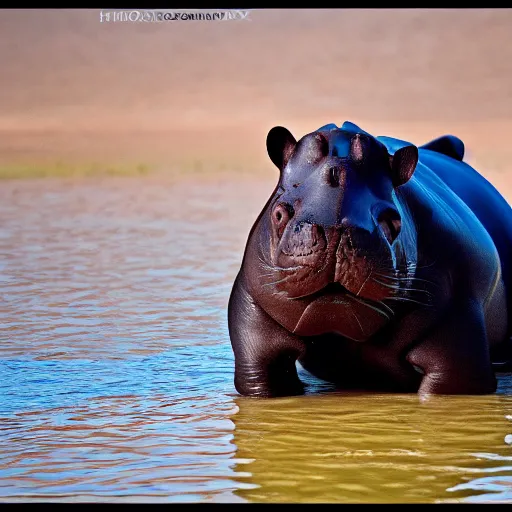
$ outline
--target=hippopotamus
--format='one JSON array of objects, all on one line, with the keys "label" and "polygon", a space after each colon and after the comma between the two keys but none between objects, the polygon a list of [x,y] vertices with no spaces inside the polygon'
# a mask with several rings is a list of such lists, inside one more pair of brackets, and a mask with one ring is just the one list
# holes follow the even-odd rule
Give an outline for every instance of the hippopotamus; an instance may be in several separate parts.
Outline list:
[{"label": "hippopotamus", "polygon": [[234,385],[240,395],[271,397],[302,394],[306,389],[297,372],[297,361],[309,373],[334,385],[336,389],[428,394],[493,394],[497,388],[496,372],[511,359],[512,297],[512,208],[494,186],[463,160],[465,148],[462,140],[453,135],[443,135],[421,146],[387,136],[373,136],[349,121],[338,127],[331,123],[296,140],[289,130],[278,125],[269,131],[266,142],[269,158],[279,170],[279,181],[249,233],[241,266],[233,286],[228,305],[228,328],[235,360]]}]

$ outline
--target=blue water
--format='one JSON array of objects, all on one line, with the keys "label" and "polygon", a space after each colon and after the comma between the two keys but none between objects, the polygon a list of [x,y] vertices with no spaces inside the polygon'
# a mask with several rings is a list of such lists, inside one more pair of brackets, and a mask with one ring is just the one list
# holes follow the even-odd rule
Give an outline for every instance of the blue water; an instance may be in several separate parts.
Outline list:
[{"label": "blue water", "polygon": [[1,183],[0,193],[0,500],[237,502],[252,501],[301,502],[512,501],[512,376],[503,375],[496,396],[439,398],[424,404],[415,396],[326,394],[330,387],[301,372],[308,385],[308,396],[273,400],[241,399],[233,388],[233,359],[227,330],[226,306],[250,226],[275,184],[264,180],[250,183],[252,196],[240,198],[234,182],[177,182],[151,178],[115,178],[98,181],[37,180]]}]

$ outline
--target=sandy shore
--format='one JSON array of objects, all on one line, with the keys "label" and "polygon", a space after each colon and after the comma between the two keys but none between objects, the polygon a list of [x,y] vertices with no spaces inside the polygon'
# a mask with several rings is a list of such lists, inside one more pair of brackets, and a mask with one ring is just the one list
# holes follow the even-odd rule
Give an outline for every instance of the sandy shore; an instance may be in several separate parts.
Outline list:
[{"label": "sandy shore", "polygon": [[472,162],[505,183],[511,155],[507,141],[512,129],[512,47],[509,43],[512,26],[512,9],[388,9],[252,10],[249,21],[168,23],[99,23],[99,10],[5,10],[0,13],[2,84],[0,92],[0,163],[4,168],[69,167],[145,169],[161,168],[195,172],[227,170],[274,173],[265,152],[265,136],[273,125],[285,125],[298,137],[326,123],[351,120],[375,135],[393,135],[420,144],[443,133],[452,133],[464,139]]}]

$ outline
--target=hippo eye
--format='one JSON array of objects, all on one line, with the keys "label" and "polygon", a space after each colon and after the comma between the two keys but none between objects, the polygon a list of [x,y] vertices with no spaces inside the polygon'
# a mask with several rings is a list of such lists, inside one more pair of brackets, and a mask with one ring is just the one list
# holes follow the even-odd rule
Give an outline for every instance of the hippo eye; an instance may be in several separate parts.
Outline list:
[{"label": "hippo eye", "polygon": [[328,171],[328,182],[330,186],[334,187],[338,187],[340,183],[339,176],[339,171],[340,170],[335,167],[331,167]]}]

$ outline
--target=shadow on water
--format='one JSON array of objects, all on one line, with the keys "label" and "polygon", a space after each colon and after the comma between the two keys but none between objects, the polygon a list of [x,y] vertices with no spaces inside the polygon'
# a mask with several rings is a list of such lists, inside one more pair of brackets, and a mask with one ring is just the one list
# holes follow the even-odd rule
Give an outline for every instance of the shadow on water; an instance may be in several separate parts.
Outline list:
[{"label": "shadow on water", "polygon": [[415,502],[511,502],[512,493],[512,377],[503,377],[500,382],[500,393],[492,396],[478,397],[433,397],[421,402],[416,395],[327,394],[267,400],[240,397],[235,400],[240,410],[232,419],[235,425],[234,437],[237,453],[239,479],[247,486],[234,492],[248,501],[267,502],[350,502],[354,503]]}]

